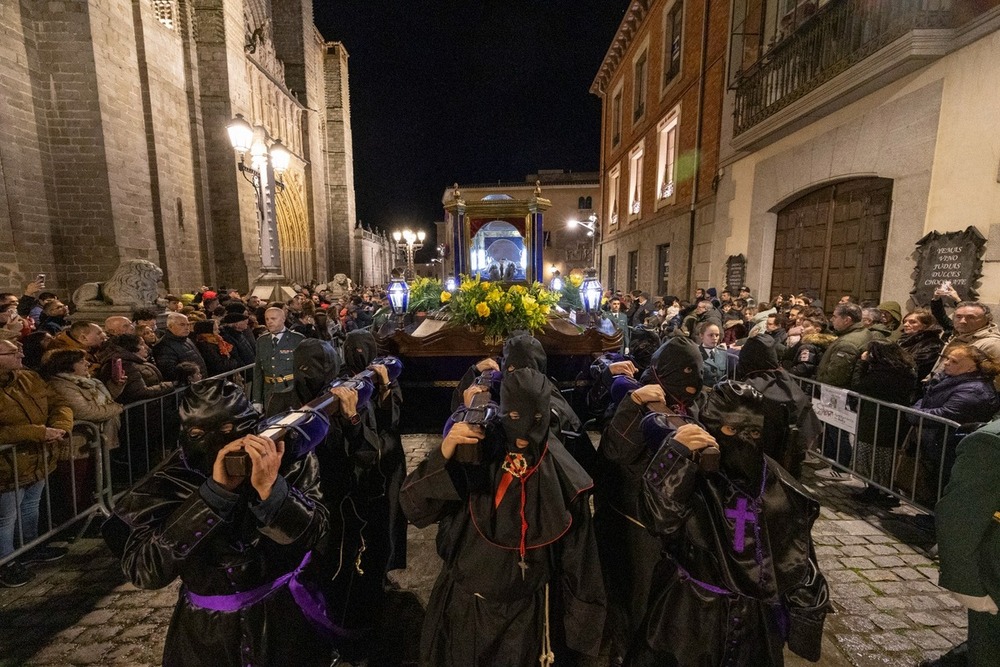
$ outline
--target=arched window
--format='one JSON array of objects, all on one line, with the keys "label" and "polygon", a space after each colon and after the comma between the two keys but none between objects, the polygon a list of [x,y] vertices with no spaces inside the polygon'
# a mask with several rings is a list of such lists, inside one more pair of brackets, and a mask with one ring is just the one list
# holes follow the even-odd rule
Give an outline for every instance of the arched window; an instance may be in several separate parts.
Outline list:
[{"label": "arched window", "polygon": [[578,200],[578,209],[583,209],[587,208],[586,205],[586,198],[581,196]]},{"label": "arched window", "polygon": [[592,198],[591,196],[587,196],[585,200],[585,208],[589,210],[593,208],[592,203]]}]

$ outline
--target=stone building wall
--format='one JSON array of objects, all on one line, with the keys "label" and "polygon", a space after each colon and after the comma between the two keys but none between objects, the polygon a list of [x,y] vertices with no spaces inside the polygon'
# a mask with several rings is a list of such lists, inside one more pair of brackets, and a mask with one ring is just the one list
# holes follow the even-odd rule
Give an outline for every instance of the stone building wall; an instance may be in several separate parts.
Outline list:
[{"label": "stone building wall", "polygon": [[353,278],[358,277],[359,265],[355,255],[354,230],[356,222],[356,213],[354,191],[353,156],[348,79],[348,53],[341,43],[328,43],[325,60],[326,120],[326,135],[327,211],[329,226],[328,261],[331,266],[337,267],[337,272],[346,273]]},{"label": "stone building wall", "polygon": [[[59,0],[41,3],[19,0],[0,4],[0,112],[0,290],[18,290],[37,273],[47,273],[47,285],[67,297],[82,282],[106,280],[124,258],[147,258],[164,268],[165,289],[185,292],[206,283],[248,289],[260,271],[258,222],[254,190],[239,171],[225,126],[237,112],[264,126],[272,139],[281,138],[293,156],[279,219],[279,236],[287,236],[283,256],[299,275],[294,278],[323,280],[337,272],[351,273],[351,257],[334,254],[331,241],[354,227],[352,154],[348,103],[327,98],[329,94],[347,95],[346,53],[338,46],[329,47],[312,23],[312,1],[236,0]],[[326,110],[335,111],[335,144],[331,152]],[[337,202],[338,219],[327,214],[331,201]]]}]

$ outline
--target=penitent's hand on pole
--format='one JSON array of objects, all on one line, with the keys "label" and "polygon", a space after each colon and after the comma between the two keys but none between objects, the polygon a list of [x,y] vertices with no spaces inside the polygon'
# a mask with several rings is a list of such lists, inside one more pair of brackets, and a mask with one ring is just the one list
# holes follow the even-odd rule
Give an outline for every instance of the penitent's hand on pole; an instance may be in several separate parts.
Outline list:
[{"label": "penitent's hand on pole", "polygon": [[465,445],[475,445],[485,436],[485,432],[481,426],[468,424],[463,422],[458,422],[453,425],[443,440],[441,446],[441,452],[445,459],[451,459],[454,454],[457,447]]}]

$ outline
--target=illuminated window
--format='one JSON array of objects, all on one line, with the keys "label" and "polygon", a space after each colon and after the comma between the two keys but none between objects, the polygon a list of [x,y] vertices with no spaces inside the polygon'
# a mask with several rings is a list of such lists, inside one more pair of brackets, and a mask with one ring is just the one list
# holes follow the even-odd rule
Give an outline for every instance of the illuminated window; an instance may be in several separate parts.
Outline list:
[{"label": "illuminated window", "polygon": [[678,133],[679,109],[674,108],[658,125],[657,187],[657,197],[660,202],[669,201],[673,199],[676,189],[677,137]]},{"label": "illuminated window", "polygon": [[644,152],[642,142],[638,146],[631,151],[629,158],[629,186],[628,190],[629,200],[629,218],[631,219],[640,217],[641,211],[641,201],[643,156]]},{"label": "illuminated window", "polygon": [[608,182],[609,186],[607,198],[609,205],[607,217],[610,225],[617,225],[619,220],[618,205],[621,179],[620,172],[620,165],[616,165],[609,173]]}]

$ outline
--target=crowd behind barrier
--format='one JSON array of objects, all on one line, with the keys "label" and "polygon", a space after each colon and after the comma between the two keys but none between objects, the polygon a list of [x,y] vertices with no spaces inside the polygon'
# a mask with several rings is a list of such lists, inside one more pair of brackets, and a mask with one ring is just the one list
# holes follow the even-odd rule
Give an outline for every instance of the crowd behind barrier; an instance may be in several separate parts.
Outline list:
[{"label": "crowd behind barrier", "polygon": [[[110,449],[98,425],[85,421],[73,421],[73,433],[84,436],[88,456],[84,459],[68,456],[55,469],[46,474],[37,518],[38,534],[25,540],[26,529],[33,517],[22,517],[20,504],[15,505],[13,526],[15,551],[0,559],[1,566],[17,558],[81,521],[77,534],[82,534],[93,520],[99,521],[113,513],[116,499],[147,474],[176,447],[178,431],[177,408],[180,394],[187,389],[180,385],[169,394],[124,405],[120,431],[120,447]],[[240,378],[240,383],[249,386],[253,368],[252,364],[212,377]],[[0,460],[16,460],[17,448],[27,445],[0,444]],[[12,490],[20,497],[25,492],[15,475]],[[43,469],[49,469],[49,451],[43,448]]]}]

